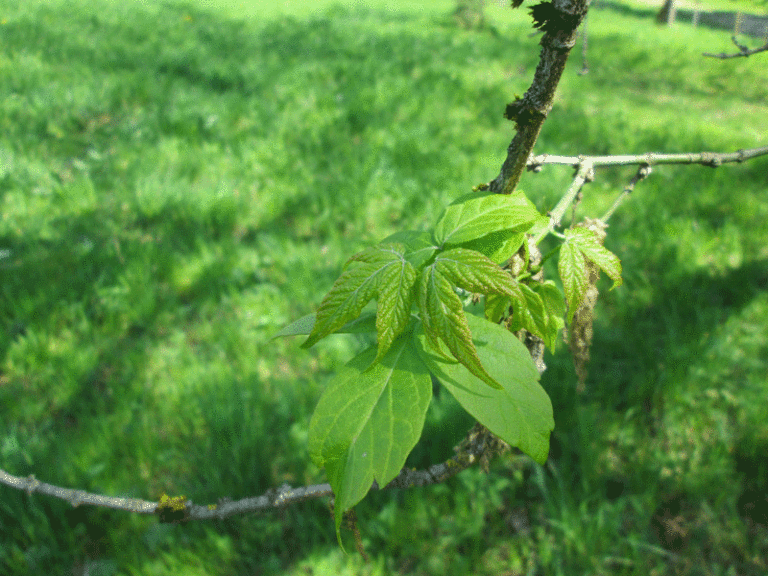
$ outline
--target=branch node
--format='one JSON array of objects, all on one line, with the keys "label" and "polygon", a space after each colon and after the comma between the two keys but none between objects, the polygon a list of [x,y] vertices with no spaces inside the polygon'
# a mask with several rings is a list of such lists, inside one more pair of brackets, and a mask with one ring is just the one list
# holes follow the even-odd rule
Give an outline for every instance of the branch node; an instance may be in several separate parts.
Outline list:
[{"label": "branch node", "polygon": [[709,166],[713,168],[719,167],[722,163],[721,158],[717,155],[713,153],[708,153],[704,152],[706,153],[702,153],[702,160],[703,164]]},{"label": "branch node", "polygon": [[83,490],[74,490],[72,496],[71,503],[72,507],[76,507],[80,506],[83,502],[85,498],[86,494]]},{"label": "branch node", "polygon": [[35,492],[42,482],[38,481],[33,473],[27,477],[27,485],[26,492],[31,496],[33,492]]},{"label": "branch node", "polygon": [[290,485],[284,482],[277,490],[272,502],[273,507],[281,507],[285,505],[287,498],[290,494],[292,490]]}]

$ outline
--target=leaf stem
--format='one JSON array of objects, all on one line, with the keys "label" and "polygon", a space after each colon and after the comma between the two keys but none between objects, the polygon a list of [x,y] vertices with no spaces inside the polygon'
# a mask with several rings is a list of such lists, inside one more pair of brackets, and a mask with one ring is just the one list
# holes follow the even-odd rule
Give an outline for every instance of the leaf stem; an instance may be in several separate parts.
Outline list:
[{"label": "leaf stem", "polygon": [[591,160],[584,158],[579,162],[576,174],[569,188],[552,211],[550,213],[550,225],[536,236],[534,240],[537,245],[546,236],[551,233],[559,237],[564,238],[564,236],[560,235],[553,230],[560,225],[567,209],[571,206],[578,196],[583,186],[587,182],[591,182],[594,178],[594,166]]}]

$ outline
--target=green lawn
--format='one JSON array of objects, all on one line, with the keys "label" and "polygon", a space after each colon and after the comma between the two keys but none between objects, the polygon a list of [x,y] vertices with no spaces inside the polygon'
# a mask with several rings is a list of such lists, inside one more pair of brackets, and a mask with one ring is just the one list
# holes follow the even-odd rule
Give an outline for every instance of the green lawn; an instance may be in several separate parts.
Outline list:
[{"label": "green lawn", "polygon": [[[350,336],[327,340],[304,352],[295,340],[269,340],[280,327],[314,310],[349,255],[399,229],[427,227],[444,204],[497,174],[513,131],[502,110],[531,80],[538,52],[526,12],[488,6],[489,27],[475,32],[455,28],[451,1],[350,3],[256,2],[0,1],[0,469],[105,494],[157,499],[164,492],[202,503],[261,494],[272,486],[325,481],[306,455],[307,424],[315,403],[330,376],[365,343]],[[624,260],[625,286],[605,294],[599,309],[586,393],[577,394],[574,370],[564,346],[550,357],[542,382],[554,401],[556,425],[549,462],[543,468],[519,457],[496,460],[489,475],[471,468],[442,486],[372,495],[356,509],[370,563],[338,549],[326,501],[308,502],[273,514],[182,526],[0,489],[0,574],[329,574],[764,575],[768,570],[767,479],[768,417],[768,159],[718,168],[659,166],[611,220],[607,245]],[[729,50],[728,33],[677,25],[672,32],[637,16],[599,9],[590,16],[589,75],[579,76],[580,56],[575,50],[536,152],[588,154],[734,150],[768,142],[768,69],[764,55],[729,61],[703,59],[700,52]],[[433,400],[424,436],[408,463],[419,468],[449,456],[472,422],[444,392]],[[542,211],[550,210],[569,183],[572,169],[551,167],[523,177],[522,187]],[[602,172],[586,191],[577,213],[598,217],[635,172],[626,168]]]}]

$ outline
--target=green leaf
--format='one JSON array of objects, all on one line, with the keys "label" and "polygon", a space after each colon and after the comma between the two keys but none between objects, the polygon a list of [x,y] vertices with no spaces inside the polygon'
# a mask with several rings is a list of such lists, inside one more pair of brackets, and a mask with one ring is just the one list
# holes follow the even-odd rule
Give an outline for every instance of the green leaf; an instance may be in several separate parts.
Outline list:
[{"label": "green leaf", "polygon": [[371,347],[351,360],[331,382],[323,394],[311,419],[309,431],[309,448],[312,459],[319,466],[324,467],[335,496],[335,522],[338,537],[343,513],[361,500],[369,490],[375,479],[381,488],[397,476],[421,434],[432,391],[431,377],[414,348],[412,337],[402,337],[395,342],[379,363],[368,369],[377,351]]},{"label": "green leaf", "polygon": [[524,232],[529,229],[540,216],[531,202],[523,194],[507,195],[489,193],[480,195],[473,193],[458,199],[445,208],[434,229],[434,236],[438,245],[443,246],[449,245],[453,246],[481,238],[492,233],[506,230]]},{"label": "green leaf", "polygon": [[566,241],[560,248],[558,264],[558,271],[563,284],[566,300],[568,307],[568,322],[570,323],[584,296],[588,287],[587,277],[586,262],[583,254],[574,244]]},{"label": "green leaf", "polygon": [[405,329],[411,317],[410,313],[414,298],[414,287],[419,274],[408,260],[402,259],[399,266],[393,266],[388,269],[383,278],[382,286],[379,291],[377,302],[377,309],[376,326],[378,345],[378,353],[374,362],[378,362],[386,353],[394,341]]},{"label": "green leaf", "polygon": [[520,292],[522,295],[522,299],[516,298],[513,304],[513,309],[512,322],[509,329],[514,332],[522,328],[544,340],[547,336],[549,330],[548,315],[545,310],[544,304],[540,295],[524,284],[519,284]]},{"label": "green leaf", "polygon": [[363,263],[378,265],[390,263],[395,260],[400,259],[405,249],[403,245],[399,243],[380,243],[376,245],[365,249],[349,258],[344,265],[345,269],[355,262],[365,262]]},{"label": "green leaf", "polygon": [[[315,324],[316,314],[310,314],[300,318],[282,329],[270,339],[274,339],[281,337],[299,335],[309,335]],[[367,314],[363,314],[358,318],[347,323],[336,331],[336,333],[367,333],[376,331],[376,316],[374,312]]]},{"label": "green leaf", "polygon": [[310,314],[296,320],[290,324],[284,327],[271,338],[275,339],[279,337],[299,335],[306,335],[310,334],[315,324],[315,314]]},{"label": "green leaf", "polygon": [[410,316],[410,309],[414,297],[413,290],[418,275],[412,264],[404,258],[404,246],[397,243],[387,243],[369,248],[351,257],[345,265],[346,269],[325,297],[318,310],[316,322],[309,336],[302,346],[306,348],[339,329],[352,319],[357,317],[372,298],[377,297],[377,315],[376,328],[380,351],[375,361],[383,357],[394,339],[406,329]]},{"label": "green leaf", "polygon": [[501,264],[513,256],[521,248],[527,233],[505,230],[492,233],[478,239],[463,243],[460,247],[476,251],[481,253],[497,264]]},{"label": "green leaf", "polygon": [[594,231],[584,227],[576,227],[565,231],[566,242],[571,244],[577,247],[587,259],[595,264],[613,280],[612,289],[622,285],[622,268],[620,260],[617,256],[605,248],[599,235]]},{"label": "green leaf", "polygon": [[[457,360],[461,361],[462,356],[466,356],[471,359],[465,360],[474,366],[474,371],[482,373],[482,369],[477,358],[472,358],[473,348],[471,337],[464,315],[463,306],[450,281],[441,274],[434,264],[424,269],[421,275],[417,289],[418,299],[418,304],[425,331],[434,350],[441,354],[440,339],[444,340]],[[500,386],[492,381],[490,385],[495,387]],[[445,354],[443,358],[450,359]]]},{"label": "green leaf", "polygon": [[568,307],[568,322],[571,322],[576,311],[583,300],[588,287],[587,259],[592,262],[606,273],[614,282],[611,289],[620,286],[622,282],[621,274],[622,270],[619,258],[602,246],[600,236],[592,230],[582,227],[576,227],[565,231],[566,239],[561,248],[558,265],[559,274],[562,280]]},{"label": "green leaf", "polygon": [[[435,261],[434,266],[456,286],[471,292],[489,295],[505,296],[513,306],[513,331],[523,328],[545,340],[549,330],[548,315],[545,311],[544,303],[539,295],[526,285],[519,283],[509,274],[480,253],[460,248],[441,253]],[[492,301],[492,305],[503,307],[504,303],[499,304]]]},{"label": "green leaf", "polygon": [[480,362],[474,347],[461,300],[453,288],[458,287],[470,292],[486,294],[504,294],[522,299],[519,287],[510,275],[482,254],[471,250],[456,248],[439,254],[431,265],[426,267],[422,273],[418,289],[420,310],[425,332],[435,351],[440,351],[439,339],[443,341],[455,358],[474,374],[492,387],[499,388],[500,384],[487,373]]},{"label": "green leaf", "polygon": [[433,240],[431,233],[424,231],[399,231],[384,239],[381,243],[397,243],[402,244],[405,248],[404,256],[417,270],[421,270],[434,255],[438,249]]},{"label": "green leaf", "polygon": [[520,283],[520,293],[523,299],[499,295],[490,295],[486,297],[485,308],[485,318],[497,325],[508,313],[511,306],[513,310],[511,323],[508,329],[513,332],[523,328],[541,338],[549,349],[553,351],[556,347],[559,332],[564,325],[565,304],[562,294],[552,280],[543,283],[533,282],[530,286]]},{"label": "green leaf", "polygon": [[486,319],[496,324],[500,323],[502,319],[506,316],[512,303],[512,299],[506,296],[500,295],[487,295],[485,301],[484,314]]},{"label": "green leaf", "polygon": [[545,312],[548,317],[547,323],[548,329],[546,335],[542,336],[546,346],[552,351],[555,350],[558,340],[559,331],[564,327],[565,301],[563,295],[552,280],[548,280],[542,283],[535,283],[531,284],[531,288],[540,296],[544,305]]},{"label": "green leaf", "polygon": [[466,410],[493,433],[511,445],[517,447],[541,464],[545,462],[549,449],[549,436],[554,427],[552,406],[549,398],[543,388],[538,384],[539,374],[525,346],[506,329],[478,317],[468,316],[468,323],[472,332],[478,356],[492,377],[502,385],[502,389],[491,389],[462,365],[448,362],[428,346],[428,338],[422,329],[416,331],[417,352],[432,373],[448,390]]},{"label": "green leaf", "polygon": [[519,284],[504,270],[491,260],[479,252],[462,248],[456,248],[439,253],[432,266],[451,280],[456,286],[470,292],[484,294],[505,294],[513,297],[519,294]]}]

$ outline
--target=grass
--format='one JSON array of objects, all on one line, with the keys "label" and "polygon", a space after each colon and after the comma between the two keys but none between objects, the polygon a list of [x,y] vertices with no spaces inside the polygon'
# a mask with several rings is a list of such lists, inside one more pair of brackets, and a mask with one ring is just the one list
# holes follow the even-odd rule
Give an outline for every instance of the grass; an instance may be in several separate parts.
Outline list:
[{"label": "grass", "polygon": [[[164,492],[185,495],[200,503],[259,494],[272,486],[323,481],[306,452],[307,422],[321,390],[336,369],[363,343],[348,337],[327,341],[306,353],[293,341],[270,341],[278,327],[314,309],[349,254],[399,229],[426,226],[445,203],[496,174],[512,131],[501,116],[505,103],[528,88],[538,51],[525,14],[488,6],[491,27],[477,33],[455,29],[447,0],[416,10],[413,3],[347,7],[315,2],[306,14],[301,3],[119,3],[95,2],[4,2],[0,47],[0,380],[0,463],[12,473],[97,492],[154,499]],[[766,520],[766,332],[768,257],[767,161],[763,158],[737,167],[659,167],[612,219],[607,243],[625,262],[625,287],[602,296],[586,394],[576,395],[573,368],[564,350],[548,358],[543,382],[553,400],[557,425],[550,460],[543,469],[517,457],[496,461],[489,475],[470,469],[442,486],[370,496],[357,510],[370,565],[338,551],[326,502],[309,502],[274,514],[173,527],[148,518],[61,503],[0,488],[0,572],[11,574],[564,574],[764,574],[768,547]],[[576,76],[580,63],[575,53],[536,151],[569,154],[729,150],[765,144],[768,78],[759,58],[703,61],[699,53],[729,49],[728,33],[676,26],[674,35],[634,15],[596,10],[590,22],[590,75]],[[445,393],[431,406],[425,436],[408,463],[420,467],[445,457],[471,424]],[[632,175],[632,170],[604,171],[586,191],[578,213],[599,216]],[[552,207],[569,181],[571,170],[550,167],[521,185],[543,211]]]}]

